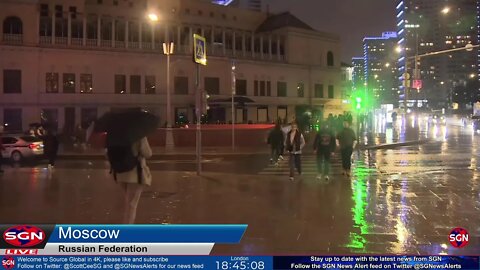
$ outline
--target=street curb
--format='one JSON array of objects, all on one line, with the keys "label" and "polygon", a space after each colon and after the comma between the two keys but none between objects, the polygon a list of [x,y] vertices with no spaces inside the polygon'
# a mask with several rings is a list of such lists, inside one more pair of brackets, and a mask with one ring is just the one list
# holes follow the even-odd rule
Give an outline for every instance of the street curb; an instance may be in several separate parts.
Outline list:
[{"label": "street curb", "polygon": [[397,143],[385,144],[369,146],[359,146],[360,150],[368,150],[387,149],[391,149],[399,147],[409,146],[425,144],[434,141],[430,139],[426,139],[424,140],[420,140],[403,142]]},{"label": "street curb", "polygon": [[[101,160],[106,159],[106,154],[59,154],[57,159],[72,160],[83,160],[87,159],[96,160]],[[228,152],[205,152],[201,154],[204,156],[230,156],[247,155],[270,154],[264,150],[263,152],[240,152],[236,153]],[[155,154],[149,159],[157,160],[161,159],[166,156],[194,156],[197,154],[194,152],[169,153]]]}]

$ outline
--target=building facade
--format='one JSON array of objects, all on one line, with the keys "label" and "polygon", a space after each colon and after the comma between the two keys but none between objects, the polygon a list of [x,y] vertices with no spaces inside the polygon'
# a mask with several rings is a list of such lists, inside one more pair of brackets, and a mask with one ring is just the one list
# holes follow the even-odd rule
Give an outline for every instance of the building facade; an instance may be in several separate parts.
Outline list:
[{"label": "building facade", "polygon": [[[409,101],[408,107],[422,106],[417,101],[427,99],[429,108],[447,108],[451,106],[454,89],[460,85],[467,85],[470,80],[477,80],[478,74],[477,61],[478,49],[473,52],[461,51],[422,58],[421,61],[407,60],[417,55],[438,51],[463,47],[469,43],[478,45],[478,31],[477,26],[479,20],[476,13],[476,6],[478,1],[468,0],[446,1],[412,0],[399,0],[396,8],[397,16],[397,29],[401,54],[399,58],[399,69],[398,78],[403,81],[402,75],[406,72],[412,75],[412,79],[422,79],[422,89],[411,89],[411,85],[406,97]],[[405,88],[401,81],[401,98],[405,99]],[[416,66],[419,72],[413,72]]]},{"label": "building facade", "polygon": [[352,60],[353,71],[352,74],[352,87],[353,91],[364,89],[365,85],[365,71],[364,73],[365,64],[364,57],[353,57]]},{"label": "building facade", "polygon": [[398,92],[397,67],[396,63],[398,55],[395,49],[397,46],[397,36],[396,32],[384,32],[381,37],[365,37],[363,41],[364,51],[364,69],[365,87],[369,95],[376,104],[398,104]]},{"label": "building facade", "polygon": [[[328,113],[339,113],[343,111],[341,99],[340,42],[337,35],[316,31],[288,13],[269,16],[264,13],[211,4],[206,1],[184,0],[154,0],[134,1],[112,0],[20,0],[16,1],[0,0],[0,20],[3,24],[1,36],[0,53],[0,122],[7,124],[10,131],[25,130],[30,123],[47,122],[61,130],[70,131],[77,125],[88,123],[109,110],[130,107],[141,107],[158,115],[163,124],[166,120],[167,59],[162,50],[163,43],[174,43],[174,53],[170,57],[170,88],[174,121],[181,119],[194,122],[195,86],[195,65],[192,60],[193,33],[206,37],[208,64],[200,70],[200,89],[209,93],[209,110],[207,114],[209,122],[270,123],[278,119],[289,121],[293,119],[298,107],[308,107]],[[235,99],[233,120],[230,101],[234,87]],[[156,22],[147,19],[147,14],[158,14]],[[236,74],[231,74],[234,63]]]}]

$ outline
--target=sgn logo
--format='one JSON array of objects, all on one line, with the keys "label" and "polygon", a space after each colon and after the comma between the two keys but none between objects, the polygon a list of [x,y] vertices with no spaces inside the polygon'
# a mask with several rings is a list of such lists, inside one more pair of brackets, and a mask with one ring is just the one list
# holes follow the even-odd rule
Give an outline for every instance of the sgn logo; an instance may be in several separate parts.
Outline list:
[{"label": "sgn logo", "polygon": [[25,225],[15,226],[11,227],[4,231],[3,238],[5,242],[11,245],[22,248],[35,246],[41,244],[45,240],[46,236],[44,231],[38,227]]},{"label": "sgn logo", "polygon": [[462,228],[454,228],[450,233],[449,237],[449,241],[453,247],[457,248],[461,248],[466,246],[468,244],[469,240],[469,236],[468,231]]},{"label": "sgn logo", "polygon": [[3,256],[2,262],[2,266],[6,269],[13,269],[15,266],[15,259],[13,257],[9,256],[5,256],[4,258]]}]

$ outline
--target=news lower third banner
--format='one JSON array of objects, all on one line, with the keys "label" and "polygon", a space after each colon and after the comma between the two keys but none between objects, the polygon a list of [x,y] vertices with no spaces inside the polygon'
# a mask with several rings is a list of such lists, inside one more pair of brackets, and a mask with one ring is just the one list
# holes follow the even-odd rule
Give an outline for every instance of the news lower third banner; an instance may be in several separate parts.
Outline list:
[{"label": "news lower third banner", "polygon": [[288,257],[254,256],[135,256],[9,256],[3,256],[2,265],[5,269],[120,269],[197,269],[220,270],[273,270],[318,269],[475,269],[479,270],[479,262],[478,257],[427,256],[297,256]]},{"label": "news lower third banner", "polygon": [[238,244],[246,230],[247,225],[0,225],[0,231],[3,236],[0,240],[0,253],[7,255],[209,255],[215,244]]},{"label": "news lower third banner", "polygon": [[16,225],[0,225],[0,249],[1,269],[159,269],[259,270],[280,269],[476,269],[480,270],[479,257],[469,256],[240,256],[209,256],[215,244],[239,245],[248,225]]}]

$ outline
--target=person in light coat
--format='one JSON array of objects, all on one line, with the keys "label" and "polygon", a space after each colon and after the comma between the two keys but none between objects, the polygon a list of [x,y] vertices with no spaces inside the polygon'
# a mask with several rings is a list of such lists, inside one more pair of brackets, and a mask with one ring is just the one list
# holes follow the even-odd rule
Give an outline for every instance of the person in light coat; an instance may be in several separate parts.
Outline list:
[{"label": "person in light coat", "polygon": [[133,170],[123,173],[116,174],[116,180],[123,188],[125,192],[124,219],[124,223],[128,224],[132,224],[135,222],[137,207],[144,188],[151,185],[152,179],[151,173],[149,168],[147,165],[146,160],[152,156],[152,150],[146,137],[134,143],[132,146],[133,155],[139,157],[140,168],[134,168]]}]

